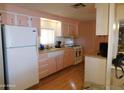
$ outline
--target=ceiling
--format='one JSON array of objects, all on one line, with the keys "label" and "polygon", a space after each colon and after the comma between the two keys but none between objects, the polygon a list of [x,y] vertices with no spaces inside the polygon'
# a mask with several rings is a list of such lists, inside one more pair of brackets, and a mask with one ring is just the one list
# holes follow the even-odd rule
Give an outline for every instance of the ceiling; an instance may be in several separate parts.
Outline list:
[{"label": "ceiling", "polygon": [[81,7],[77,8],[72,7],[73,4],[74,6],[74,3],[26,3],[28,4],[24,3],[26,4],[19,4],[19,6],[23,6],[22,7],[35,10],[39,11],[43,12],[41,11],[45,12],[60,16],[71,18],[81,20],[95,20],[96,16],[96,12],[95,5],[90,3],[87,4],[85,3],[86,6],[85,7]]}]

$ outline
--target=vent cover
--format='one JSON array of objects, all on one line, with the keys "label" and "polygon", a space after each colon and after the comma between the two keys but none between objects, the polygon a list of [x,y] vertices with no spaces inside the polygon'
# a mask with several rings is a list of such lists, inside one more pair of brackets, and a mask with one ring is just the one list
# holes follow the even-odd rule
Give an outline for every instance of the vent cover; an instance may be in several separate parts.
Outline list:
[{"label": "vent cover", "polygon": [[72,7],[77,8],[85,7],[86,5],[82,3],[75,3],[77,4],[72,5]]}]

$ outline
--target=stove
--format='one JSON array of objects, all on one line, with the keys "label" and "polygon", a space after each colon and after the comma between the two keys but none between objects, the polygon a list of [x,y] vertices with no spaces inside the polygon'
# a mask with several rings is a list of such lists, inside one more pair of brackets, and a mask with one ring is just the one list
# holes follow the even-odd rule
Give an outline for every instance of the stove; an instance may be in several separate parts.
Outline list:
[{"label": "stove", "polygon": [[67,44],[64,46],[67,47],[73,48],[74,61],[74,65],[75,65],[82,62],[83,60],[83,47],[81,45],[77,45]]},{"label": "stove", "polygon": [[74,52],[74,64],[77,64],[82,62],[83,60],[83,47],[79,45],[75,45],[72,47],[74,51],[73,54]]}]

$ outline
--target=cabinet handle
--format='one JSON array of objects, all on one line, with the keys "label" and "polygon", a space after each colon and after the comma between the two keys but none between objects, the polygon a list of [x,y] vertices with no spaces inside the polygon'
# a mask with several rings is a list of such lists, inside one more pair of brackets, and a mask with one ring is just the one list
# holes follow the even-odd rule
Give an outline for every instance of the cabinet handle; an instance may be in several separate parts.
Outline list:
[{"label": "cabinet handle", "polygon": [[21,20],[19,20],[19,25],[21,25]]},{"label": "cabinet handle", "polygon": [[11,24],[14,24],[14,20],[15,19],[11,18]]},{"label": "cabinet handle", "polygon": [[0,12],[0,23],[2,23],[2,14]]}]

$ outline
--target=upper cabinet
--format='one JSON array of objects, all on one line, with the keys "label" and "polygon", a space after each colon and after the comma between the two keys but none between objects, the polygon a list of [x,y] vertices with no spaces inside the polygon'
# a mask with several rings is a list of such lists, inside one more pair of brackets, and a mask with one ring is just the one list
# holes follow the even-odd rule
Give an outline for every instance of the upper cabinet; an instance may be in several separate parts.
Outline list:
[{"label": "upper cabinet", "polygon": [[31,18],[32,23],[32,27],[40,28],[40,18]]},{"label": "upper cabinet", "polygon": [[69,32],[71,36],[76,37],[78,36],[78,28],[77,30],[78,26],[75,24],[69,24]]},{"label": "upper cabinet", "polygon": [[61,25],[62,29],[61,27],[62,31],[61,29],[62,33],[62,36],[68,37],[69,35],[69,24],[64,22],[63,21]]},{"label": "upper cabinet", "polygon": [[64,22],[62,22],[61,26],[62,36],[65,37],[72,37],[76,38],[78,35],[78,25],[77,24],[73,24]]},{"label": "upper cabinet", "polygon": [[124,4],[116,4],[116,17],[117,21],[119,21],[124,20],[124,10],[123,12],[124,8]]},{"label": "upper cabinet", "polygon": [[28,17],[29,16],[17,15],[17,25],[22,26],[28,26],[29,25],[28,20],[29,20]]},{"label": "upper cabinet", "polygon": [[40,17],[34,17],[26,15],[14,13],[5,12],[1,12],[0,15],[0,23],[10,25],[24,26],[31,27],[36,27],[38,30],[39,32],[40,28]]},{"label": "upper cabinet", "polygon": [[1,23],[4,24],[11,25],[15,25],[15,18],[14,14],[5,13],[1,13]]},{"label": "upper cabinet", "polygon": [[109,10],[109,4],[96,4],[96,35],[108,35],[108,24]]},{"label": "upper cabinet", "polygon": [[37,18],[33,17],[28,19],[31,21],[29,21],[32,27],[36,27],[38,32],[38,36],[40,36],[40,18]]}]

